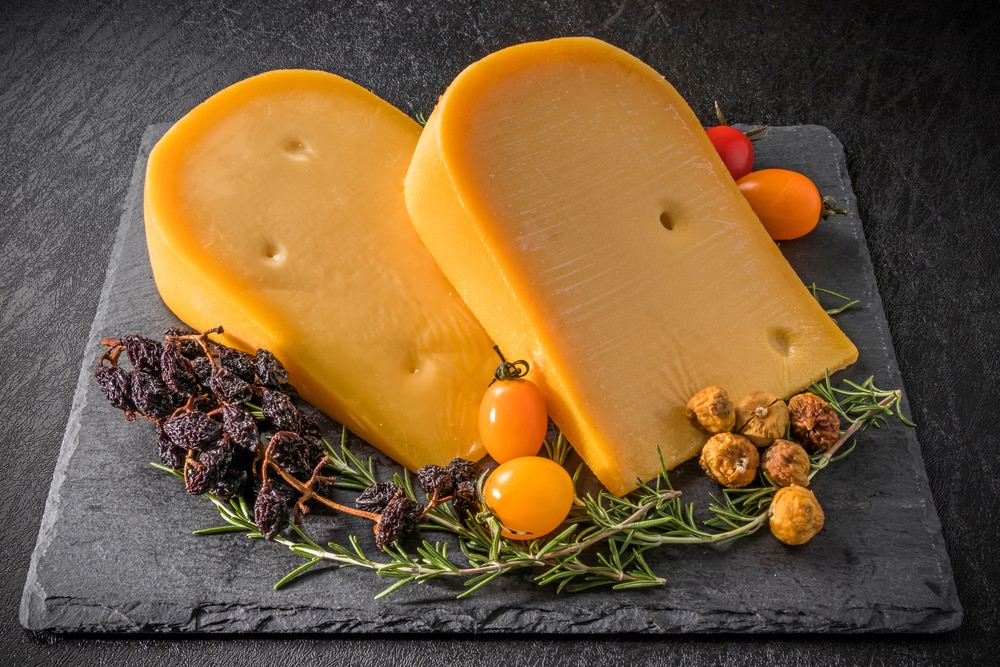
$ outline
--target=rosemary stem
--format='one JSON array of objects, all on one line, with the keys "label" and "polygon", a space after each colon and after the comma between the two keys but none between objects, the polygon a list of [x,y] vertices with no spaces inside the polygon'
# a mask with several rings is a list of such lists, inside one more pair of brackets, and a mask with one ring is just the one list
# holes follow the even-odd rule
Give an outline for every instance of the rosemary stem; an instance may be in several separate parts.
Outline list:
[{"label": "rosemary stem", "polygon": [[[368,568],[377,572],[389,567],[395,572],[415,576],[435,574],[440,575],[467,577],[519,568],[560,564],[562,558],[576,555],[613,535],[623,531],[647,514],[650,510],[665,499],[677,497],[680,492],[673,491],[658,496],[637,508],[629,517],[593,535],[586,540],[568,545],[562,549],[550,552],[539,558],[525,558],[506,561],[494,561],[481,566],[451,569],[431,568],[415,565],[400,566],[394,563],[383,563],[366,560],[331,552],[323,549],[297,548],[297,552],[315,558]],[[625,573],[616,571],[613,578],[623,581],[634,581],[639,579]],[[449,527],[453,525],[434,514],[429,514],[428,518],[443,526]],[[562,566],[568,569],[592,569],[582,565],[562,562]]]},{"label": "rosemary stem", "polygon": [[560,550],[554,551],[546,555],[547,558],[558,558],[579,553],[591,546],[608,538],[613,535],[621,532],[643,517],[655,506],[664,500],[668,500],[679,496],[680,492],[673,491],[659,495],[637,508],[635,512],[625,519],[596,533],[586,540],[574,543]]},{"label": "rosemary stem", "polygon": [[741,535],[755,532],[768,518],[767,513],[763,513],[752,520],[738,527],[727,531],[716,533],[705,533],[695,536],[679,536],[650,534],[646,536],[637,536],[643,543],[655,546],[667,544],[710,544],[730,540]]}]

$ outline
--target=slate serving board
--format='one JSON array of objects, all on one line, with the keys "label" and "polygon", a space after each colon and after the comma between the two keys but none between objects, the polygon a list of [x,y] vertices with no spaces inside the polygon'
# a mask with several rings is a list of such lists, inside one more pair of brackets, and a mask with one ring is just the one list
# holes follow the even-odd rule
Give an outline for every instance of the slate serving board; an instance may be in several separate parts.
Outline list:
[{"label": "slate serving board", "polygon": [[[527,574],[502,577],[469,599],[454,600],[462,585],[444,579],[408,586],[379,601],[372,598],[391,583],[367,571],[316,568],[290,587],[275,592],[271,585],[303,561],[279,545],[251,541],[238,534],[197,538],[191,531],[223,523],[207,499],[187,496],[176,479],[148,465],[155,457],[155,434],[150,423],[130,423],[106,404],[92,376],[102,337],[131,333],[157,336],[178,322],[158,299],[146,255],[142,215],[142,188],[147,152],[168,126],[150,126],[142,142],[74,398],[21,603],[21,622],[28,629],[54,632],[205,633],[503,633],[940,632],[958,627],[963,615],[914,430],[896,423],[861,436],[856,452],[817,475],[812,486],[828,515],[825,530],[803,548],[784,547],[765,530],[727,545],[663,547],[648,555],[649,565],[668,582],[663,588],[615,592],[600,590],[568,595],[533,586]],[[860,361],[843,375],[859,381],[873,374],[880,388],[902,387],[860,220],[855,213],[830,219],[808,237],[781,247],[804,281],[860,299],[860,304],[836,318],[861,351]],[[757,168],[779,166],[803,171],[850,212],[857,209],[840,143],[825,127],[774,127],[757,145]],[[366,524],[334,517],[311,516],[306,524],[318,542],[371,533]],[[671,475],[675,485],[703,507],[713,486],[691,463]],[[374,453],[386,478],[396,468]],[[360,455],[373,453],[362,442],[353,444]],[[328,423],[332,437],[340,437],[335,425]]]}]

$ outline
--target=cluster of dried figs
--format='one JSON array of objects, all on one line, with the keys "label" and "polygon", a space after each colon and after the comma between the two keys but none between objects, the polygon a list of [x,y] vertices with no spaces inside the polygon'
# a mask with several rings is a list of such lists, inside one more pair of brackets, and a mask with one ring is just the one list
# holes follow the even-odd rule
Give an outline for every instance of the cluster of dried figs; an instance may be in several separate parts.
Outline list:
[{"label": "cluster of dried figs", "polygon": [[734,403],[724,388],[710,385],[693,395],[685,407],[686,418],[695,426],[710,435],[702,450],[699,463],[708,476],[726,488],[742,488],[752,484],[761,470],[778,488],[769,511],[771,532],[782,542],[793,545],[804,544],[823,527],[824,514],[814,494],[808,489],[811,465],[810,453],[826,452],[839,441],[841,424],[839,415],[825,400],[810,392],[797,394],[787,401],[767,391],[756,391]]}]

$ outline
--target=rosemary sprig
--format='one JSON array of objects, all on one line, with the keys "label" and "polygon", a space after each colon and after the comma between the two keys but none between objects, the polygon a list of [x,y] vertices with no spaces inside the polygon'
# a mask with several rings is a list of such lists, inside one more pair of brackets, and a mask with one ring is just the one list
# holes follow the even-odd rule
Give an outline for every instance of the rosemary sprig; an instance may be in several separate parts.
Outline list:
[{"label": "rosemary sprig", "polygon": [[860,300],[849,297],[827,289],[820,288],[815,283],[811,283],[808,287],[814,298],[820,301],[820,294],[832,296],[844,302],[839,306],[826,309],[826,313],[830,315],[837,315],[858,304]]},{"label": "rosemary sprig", "polygon": [[[421,530],[444,532],[450,539],[432,542],[422,538],[407,548],[398,544],[388,546],[376,557],[368,556],[358,536],[349,535],[344,543],[318,544],[297,523],[274,540],[305,560],[276,583],[275,588],[286,586],[319,564],[367,569],[393,582],[375,597],[384,597],[406,585],[443,577],[463,580],[465,589],[458,597],[467,597],[505,573],[530,572],[536,584],[553,586],[557,592],[585,590],[599,585],[619,589],[664,585],[665,581],[650,568],[644,554],[662,545],[723,543],[753,534],[767,522],[769,506],[778,486],[762,471],[757,486],[740,489],[723,489],[720,496],[713,496],[705,520],[698,519],[695,503],[681,500],[681,493],[673,488],[662,462],[659,477],[621,498],[604,491],[575,497],[574,509],[557,533],[547,538],[519,542],[502,537],[499,522],[487,511],[461,520],[449,503],[432,504],[422,518]],[[827,452],[813,456],[810,477],[853,450],[855,434],[870,427],[880,427],[891,415],[907,426],[913,425],[901,412],[902,392],[876,388],[872,377],[860,383],[847,380],[835,386],[827,376],[807,389],[828,401],[847,423],[837,443]],[[378,482],[372,458],[363,461],[349,450],[345,430],[337,447],[324,440],[326,469],[336,477],[336,487],[358,491]],[[205,493],[218,510],[224,525],[196,531],[199,536],[242,531],[249,539],[262,539],[251,508],[242,496],[226,501]],[[561,433],[544,447],[550,457],[564,464],[571,449]],[[418,497],[409,471],[394,472],[393,480],[411,500]],[[183,473],[158,464],[153,465],[183,480]]]},{"label": "rosemary sprig", "polygon": [[877,428],[885,424],[887,417],[896,416],[903,425],[912,427],[916,425],[903,414],[902,407],[903,393],[899,390],[883,390],[875,387],[873,375],[859,384],[848,379],[843,380],[840,386],[834,386],[828,373],[824,379],[810,386],[807,390],[816,394],[828,402],[842,417],[852,424],[862,422],[860,428],[865,429],[872,427]]}]

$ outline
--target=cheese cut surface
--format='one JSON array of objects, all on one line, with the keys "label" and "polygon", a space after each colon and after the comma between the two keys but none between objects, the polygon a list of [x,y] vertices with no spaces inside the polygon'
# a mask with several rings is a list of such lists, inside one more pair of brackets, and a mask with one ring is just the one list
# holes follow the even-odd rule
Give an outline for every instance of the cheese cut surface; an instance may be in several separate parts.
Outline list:
[{"label": "cheese cut surface", "polygon": [[431,253],[507,358],[528,358],[533,379],[543,390],[551,416],[601,482],[613,493],[623,494],[659,473],[658,446],[669,469],[698,454],[705,438],[684,419],[687,398],[709,384],[724,386],[736,398],[761,388],[786,396],[857,360],[857,350],[806,289],[753,214],[709,142],[697,118],[673,87],[651,68],[617,48],[591,38],[564,38],[509,47],[471,65],[453,81],[428,120],[406,178],[406,202],[412,221]]},{"label": "cheese cut surface", "polygon": [[443,465],[456,456],[478,460],[483,455],[477,432],[478,406],[496,364],[491,341],[427,252],[408,219],[403,198],[403,180],[421,130],[418,124],[370,92],[333,74],[301,70],[280,70],[253,77],[217,93],[176,123],[150,153],[145,186],[145,218],[148,247],[156,285],[168,307],[191,327],[201,330],[222,324],[226,332],[222,341],[252,352],[259,347],[271,350],[285,365],[293,382],[305,399],[411,470],[429,463]]}]

